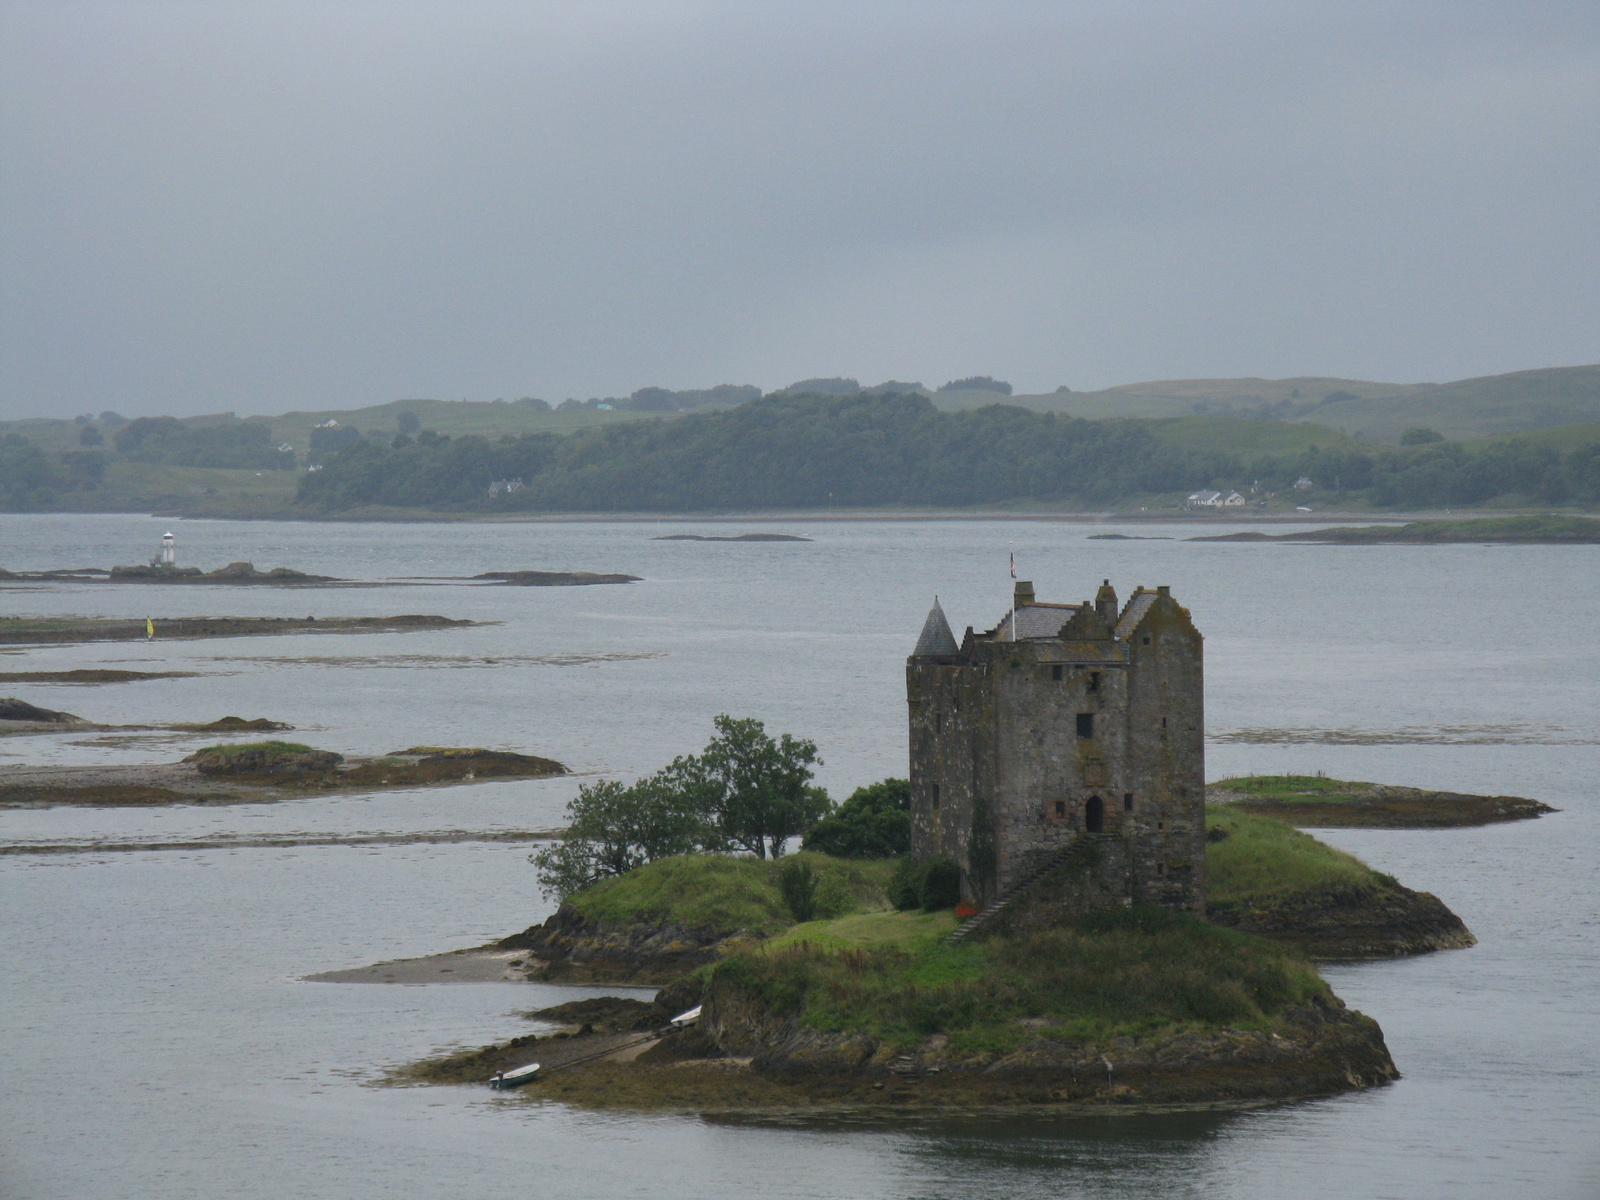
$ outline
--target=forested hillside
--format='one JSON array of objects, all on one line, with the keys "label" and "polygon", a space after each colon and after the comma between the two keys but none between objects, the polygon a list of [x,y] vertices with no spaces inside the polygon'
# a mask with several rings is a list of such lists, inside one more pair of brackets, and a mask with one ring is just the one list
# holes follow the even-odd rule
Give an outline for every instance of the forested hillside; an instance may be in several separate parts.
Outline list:
[{"label": "forested hillside", "polygon": [[1508,496],[1545,504],[1600,502],[1600,447],[1590,444],[1567,450],[1505,438],[1477,445],[1436,441],[1410,446],[1368,449],[1332,433],[1329,446],[1311,445],[1293,452],[1247,454],[1192,447],[1158,434],[1156,423],[1127,420],[1094,421],[1000,405],[942,413],[923,395],[774,396],[720,412],[628,423],[574,433],[499,439],[397,438],[390,445],[368,440],[339,451],[299,483],[298,506],[328,512],[367,507],[484,511],[694,511],[736,509],[905,506],[956,507],[1024,501],[1098,507],[1142,497],[1168,497],[1206,486],[1287,494],[1303,476],[1318,495],[1384,507],[1466,506]]}]

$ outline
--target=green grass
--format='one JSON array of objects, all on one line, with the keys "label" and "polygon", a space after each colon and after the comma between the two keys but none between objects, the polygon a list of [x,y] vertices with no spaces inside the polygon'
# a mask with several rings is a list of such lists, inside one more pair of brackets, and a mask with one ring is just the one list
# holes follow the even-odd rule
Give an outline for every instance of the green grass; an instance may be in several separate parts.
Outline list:
[{"label": "green grass", "polygon": [[[1280,821],[1231,811],[1215,805],[1207,810],[1208,827],[1224,831],[1228,836],[1207,846],[1207,886],[1209,903],[1221,906],[1262,905],[1294,895],[1311,895],[1352,888],[1368,888],[1394,883],[1351,856]],[[1291,777],[1316,783],[1343,786],[1339,781]],[[1225,781],[1228,786],[1248,781]]]},{"label": "green grass", "polygon": [[773,860],[706,854],[663,859],[597,885],[570,898],[570,903],[589,919],[615,923],[635,921],[670,921],[696,928],[773,933],[795,924],[777,887],[780,865],[796,857],[809,862],[818,875],[817,900],[819,911],[831,917],[888,908],[883,891],[895,864],[891,861],[843,860],[810,853]]},{"label": "green grass", "polygon": [[1005,1052],[1038,1033],[1066,1039],[1145,1034],[1174,1027],[1269,1026],[1287,1006],[1330,995],[1326,985],[1303,958],[1282,946],[1154,906],[1098,913],[1054,929],[971,944],[951,944],[932,938],[840,950],[795,941],[739,953],[709,969],[712,986],[727,985],[752,994],[771,1011],[828,1032],[859,1031],[905,1048],[935,1033],[947,1034],[955,1052]]},{"label": "green grass", "polygon": [[903,946],[941,937],[955,929],[960,922],[950,910],[931,913],[887,910],[859,913],[835,919],[819,920],[794,925],[766,943],[769,949],[804,944],[820,950],[845,950],[894,944]]},{"label": "green grass", "polygon": [[233,757],[246,752],[261,752],[278,755],[296,754],[310,751],[312,747],[302,744],[272,740],[252,743],[226,744],[219,744],[202,748],[196,754],[207,754],[225,758]]},{"label": "green grass", "polygon": [[[1283,775],[1266,775],[1228,778],[1217,782],[1207,787],[1247,795],[1253,798],[1278,802],[1317,800],[1335,800],[1371,788],[1373,784],[1333,779],[1325,776]],[[1208,808],[1208,813],[1215,815],[1217,808]]]}]

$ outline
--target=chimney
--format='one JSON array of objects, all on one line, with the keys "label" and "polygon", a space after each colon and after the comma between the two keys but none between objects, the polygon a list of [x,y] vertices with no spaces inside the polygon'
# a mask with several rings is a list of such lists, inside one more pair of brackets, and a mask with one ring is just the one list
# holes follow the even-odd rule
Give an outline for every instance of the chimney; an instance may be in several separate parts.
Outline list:
[{"label": "chimney", "polygon": [[1120,609],[1116,591],[1106,578],[1103,582],[1096,595],[1094,606],[1099,616],[1110,626],[1114,628],[1117,622]]},{"label": "chimney", "polygon": [[1035,601],[1035,593],[1032,581],[1019,581],[1015,582],[1013,607],[1018,608],[1033,605]]},{"label": "chimney", "polygon": [[1169,585],[1158,585],[1157,590],[1158,596],[1169,600],[1171,596],[1171,590]]}]

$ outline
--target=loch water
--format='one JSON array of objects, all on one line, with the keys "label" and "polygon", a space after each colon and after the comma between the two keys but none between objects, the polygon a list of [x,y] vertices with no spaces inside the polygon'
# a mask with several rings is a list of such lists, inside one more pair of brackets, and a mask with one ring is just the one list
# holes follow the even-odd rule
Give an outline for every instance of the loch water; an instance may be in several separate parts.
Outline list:
[{"label": "loch water", "polygon": [[[0,692],[113,725],[210,721],[225,714],[291,721],[299,741],[358,755],[422,744],[482,745],[549,755],[573,767],[574,777],[216,808],[0,811],[0,1193],[6,1200],[351,1197],[819,1197],[1594,1198],[1600,1189],[1600,546],[1336,546],[1191,542],[1192,527],[1031,521],[837,521],[734,524],[579,521],[493,525],[181,522],[179,560],[208,568],[243,559],[394,586],[326,589],[0,584],[0,615],[168,616],[441,614],[485,624],[428,632],[0,648],[0,673],[107,666],[197,672],[194,677],[92,687],[0,683]],[[832,794],[905,769],[904,661],[936,592],[955,626],[988,627],[1007,606],[1009,553],[1043,599],[1081,601],[1107,576],[1120,588],[1169,583],[1206,636],[1208,777],[1282,771],[1536,797],[1562,810],[1535,822],[1459,831],[1323,831],[1323,837],[1451,905],[1481,939],[1474,949],[1324,970],[1343,999],[1380,1021],[1403,1078],[1391,1086],[1336,1098],[1233,1113],[943,1120],[743,1120],[580,1112],[472,1088],[374,1088],[384,1068],[450,1045],[473,1045],[535,1029],[519,1013],[595,991],[529,984],[343,985],[303,982],[308,973],[484,943],[547,916],[524,845],[492,843],[249,848],[226,840],[280,834],[548,829],[583,778],[635,775],[705,743],[715,713],[746,714],[817,741]],[[0,516],[0,566],[14,570],[107,565],[148,559],[166,527],[146,516]],[[165,762],[200,743],[167,733],[0,737],[0,763]],[[630,586],[516,589],[435,578],[524,569],[631,572]],[[812,542],[653,541],[666,533],[800,533]],[[199,838],[217,847],[178,851],[105,848]],[[75,844],[75,853],[17,853],[30,843]]]}]

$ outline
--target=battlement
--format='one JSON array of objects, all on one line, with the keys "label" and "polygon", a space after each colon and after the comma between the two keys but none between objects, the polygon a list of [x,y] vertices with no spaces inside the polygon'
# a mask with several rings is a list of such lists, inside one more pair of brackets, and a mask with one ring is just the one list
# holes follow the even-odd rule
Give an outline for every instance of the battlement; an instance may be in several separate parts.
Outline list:
[{"label": "battlement", "polygon": [[964,898],[982,906],[1077,840],[1094,849],[1081,856],[1095,878],[1074,891],[1082,908],[1148,902],[1203,912],[1205,848],[1202,637],[1167,587],[1136,589],[1124,606],[1107,580],[1092,601],[1073,604],[1039,602],[1030,583],[1017,583],[1013,608],[983,634],[969,628],[958,645],[937,600],[907,665],[914,854],[949,856],[962,865]]}]

